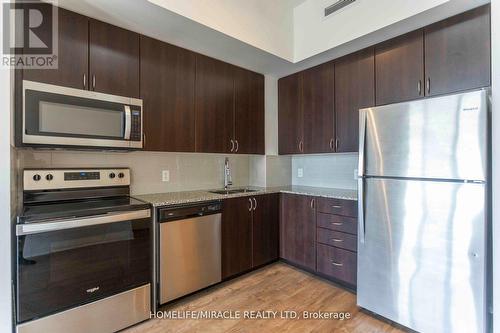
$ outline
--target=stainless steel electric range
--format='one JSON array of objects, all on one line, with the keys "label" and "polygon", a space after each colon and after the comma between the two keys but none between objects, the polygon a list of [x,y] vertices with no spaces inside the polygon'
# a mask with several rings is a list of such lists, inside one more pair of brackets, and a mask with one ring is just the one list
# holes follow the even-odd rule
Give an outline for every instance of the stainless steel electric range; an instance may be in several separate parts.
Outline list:
[{"label": "stainless steel electric range", "polygon": [[54,170],[24,170],[23,197],[23,210],[16,226],[17,250],[16,273],[16,310],[17,332],[65,332],[114,332],[149,318],[151,309],[152,225],[150,209],[148,204],[130,197],[130,169],[58,169]]}]

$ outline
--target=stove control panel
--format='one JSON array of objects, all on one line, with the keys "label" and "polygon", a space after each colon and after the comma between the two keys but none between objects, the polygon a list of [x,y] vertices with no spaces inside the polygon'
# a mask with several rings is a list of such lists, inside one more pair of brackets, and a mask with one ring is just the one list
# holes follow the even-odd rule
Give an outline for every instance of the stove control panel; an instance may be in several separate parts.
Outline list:
[{"label": "stove control panel", "polygon": [[28,169],[24,170],[23,187],[25,191],[36,190],[50,190],[59,189],[82,188],[121,186],[130,186],[130,169],[124,168],[113,168],[111,169],[39,169],[40,170]]}]

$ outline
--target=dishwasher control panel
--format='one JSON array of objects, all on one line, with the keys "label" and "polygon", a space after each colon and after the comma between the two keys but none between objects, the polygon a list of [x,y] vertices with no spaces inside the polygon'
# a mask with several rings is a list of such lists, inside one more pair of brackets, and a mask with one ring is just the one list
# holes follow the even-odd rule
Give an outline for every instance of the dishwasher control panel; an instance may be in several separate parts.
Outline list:
[{"label": "dishwasher control panel", "polygon": [[159,222],[165,222],[193,217],[213,214],[220,213],[222,209],[222,202],[211,202],[209,203],[192,205],[188,206],[180,206],[169,208],[164,208],[159,210]]}]

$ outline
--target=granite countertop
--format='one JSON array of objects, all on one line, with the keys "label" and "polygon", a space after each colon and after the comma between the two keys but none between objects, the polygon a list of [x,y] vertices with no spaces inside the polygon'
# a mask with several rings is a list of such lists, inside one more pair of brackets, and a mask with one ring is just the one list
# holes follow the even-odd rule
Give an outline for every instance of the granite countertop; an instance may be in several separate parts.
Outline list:
[{"label": "granite countertop", "polygon": [[[231,194],[227,195],[211,193],[210,190],[200,190],[162,193],[138,195],[134,195],[135,198],[149,203],[156,207],[169,206],[183,204],[221,200],[231,198],[250,196],[272,193],[285,193],[305,195],[350,200],[357,200],[357,191],[355,190],[328,188],[323,188],[304,186],[284,186],[280,187],[244,187],[255,191],[251,192]],[[238,187],[233,188],[237,189]]]}]

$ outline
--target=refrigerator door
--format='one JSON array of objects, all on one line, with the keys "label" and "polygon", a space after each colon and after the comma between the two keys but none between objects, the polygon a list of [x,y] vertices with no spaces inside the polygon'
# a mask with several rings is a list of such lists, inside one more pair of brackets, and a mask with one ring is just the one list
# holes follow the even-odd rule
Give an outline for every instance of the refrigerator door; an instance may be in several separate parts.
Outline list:
[{"label": "refrigerator door", "polygon": [[365,195],[364,222],[359,224],[359,228],[364,228],[364,239],[358,240],[358,267],[357,300],[359,306],[419,332],[484,332],[486,311],[485,304],[485,236],[486,228],[484,207],[485,207],[485,184],[368,178],[364,180]]},{"label": "refrigerator door", "polygon": [[366,109],[360,111],[361,134],[360,151],[364,156],[364,175],[398,177],[445,179],[463,179],[484,181],[486,177],[487,161],[487,132],[488,90],[481,90],[472,92]]}]

